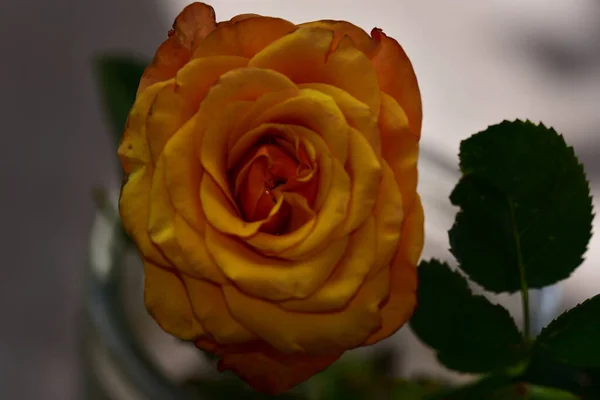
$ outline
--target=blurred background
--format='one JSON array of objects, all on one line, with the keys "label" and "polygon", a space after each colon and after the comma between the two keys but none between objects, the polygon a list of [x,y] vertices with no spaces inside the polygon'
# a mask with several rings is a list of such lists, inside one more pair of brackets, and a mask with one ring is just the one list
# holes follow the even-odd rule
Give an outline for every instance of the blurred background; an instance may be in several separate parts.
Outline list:
[{"label": "blurred background", "polygon": [[[84,276],[90,232],[95,213],[91,193],[94,186],[119,187],[114,140],[100,102],[91,62],[99,53],[118,52],[149,58],[164,39],[175,17],[188,0],[20,0],[0,1],[0,32],[2,47],[0,66],[2,139],[0,211],[2,215],[0,289],[0,399],[82,399],[82,366],[79,351]],[[520,118],[541,121],[563,133],[585,165],[596,200],[595,207],[600,210],[600,0],[452,0],[352,0],[211,0],[219,19],[227,19],[236,14],[251,13],[280,16],[295,22],[322,19],[348,19],[368,31],[376,25],[401,43],[413,62],[422,89],[424,116],[420,190],[426,202],[427,242],[424,256],[448,257],[446,232],[452,223],[454,211],[446,199],[457,178],[457,153],[460,140],[502,120]],[[600,238],[595,237],[585,263],[549,297],[556,313],[600,292]],[[391,340],[416,355],[409,372],[420,372],[434,361],[405,329]]]}]

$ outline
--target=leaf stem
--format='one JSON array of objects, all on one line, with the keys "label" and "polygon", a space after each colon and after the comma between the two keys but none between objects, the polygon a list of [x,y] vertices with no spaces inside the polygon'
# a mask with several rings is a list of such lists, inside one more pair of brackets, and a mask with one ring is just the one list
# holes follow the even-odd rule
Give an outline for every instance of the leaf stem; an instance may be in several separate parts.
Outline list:
[{"label": "leaf stem", "polygon": [[529,290],[525,274],[525,266],[522,257],[521,246],[513,202],[508,197],[508,204],[509,208],[514,239],[515,240],[517,255],[520,278],[520,289],[522,300],[523,315],[524,321],[523,335],[527,340],[530,336],[531,330],[530,324]]}]

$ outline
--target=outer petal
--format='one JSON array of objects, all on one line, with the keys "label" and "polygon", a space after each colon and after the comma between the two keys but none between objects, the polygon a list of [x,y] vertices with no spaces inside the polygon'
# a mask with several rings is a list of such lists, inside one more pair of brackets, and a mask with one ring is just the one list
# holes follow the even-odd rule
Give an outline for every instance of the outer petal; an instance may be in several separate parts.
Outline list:
[{"label": "outer petal", "polygon": [[267,17],[256,16],[247,18],[242,17],[231,21],[219,24],[217,29],[207,36],[204,40],[199,43],[192,58],[209,57],[220,55],[232,55],[250,58],[274,41],[295,30],[296,26],[290,22],[282,19]]},{"label": "outer petal", "polygon": [[125,230],[136,243],[141,255],[161,265],[170,265],[151,242],[147,231],[150,205],[149,198],[154,170],[151,159],[146,138],[146,122],[150,106],[156,95],[162,88],[171,83],[167,81],[156,85],[138,97],[129,116],[126,129],[118,151],[126,176],[121,192],[119,204],[119,211]]},{"label": "outer petal", "polygon": [[225,298],[231,312],[237,320],[279,351],[288,354],[303,351],[313,355],[340,351],[358,346],[371,334],[380,327],[381,319],[379,310],[381,303],[388,297],[389,283],[389,269],[383,269],[375,278],[364,283],[345,309],[339,312],[323,313],[306,313],[290,312],[271,302],[249,296],[233,286],[227,285],[223,287]]},{"label": "outer petal", "polygon": [[403,207],[405,215],[411,209],[416,194],[418,175],[418,171],[417,167],[419,150],[419,138],[414,135],[409,128],[407,119],[403,110],[392,97],[384,94],[382,97],[382,107],[379,122],[382,144],[382,155],[389,165],[394,173],[402,195]]},{"label": "outer petal", "polygon": [[178,71],[173,84],[165,86],[157,95],[150,109],[147,124],[147,136],[152,158],[155,162],[169,140],[177,130],[197,112],[201,102],[213,86],[223,74],[229,71],[246,66],[247,60],[240,57],[222,56],[207,59],[195,60],[188,63]]},{"label": "outer petal", "polygon": [[422,120],[422,108],[420,92],[416,76],[411,63],[403,49],[396,40],[387,36],[380,30],[374,29],[371,34],[378,43],[378,47],[373,54],[371,61],[376,72],[381,90],[394,98],[405,111],[409,121],[410,130],[418,137],[420,137]]},{"label": "outer petal", "polygon": [[375,115],[379,113],[380,99],[380,91],[376,74],[370,61],[364,54],[350,43],[344,41],[333,51],[331,50],[334,36],[332,31],[318,28],[300,28],[294,32],[283,37],[265,48],[250,60],[249,65],[262,68],[268,68],[281,72],[297,83],[327,83],[345,90],[359,100],[370,106]]},{"label": "outer petal", "polygon": [[201,279],[192,278],[184,275],[182,278],[190,297],[193,313],[203,327],[206,332],[220,344],[242,343],[251,342],[257,340],[256,336],[244,327],[232,317],[226,305],[222,291],[220,287],[214,284]]},{"label": "outer petal", "polygon": [[162,328],[167,332],[175,336],[185,340],[196,339],[205,334],[199,323],[194,317],[186,291],[182,281],[174,272],[161,268],[146,260],[145,259],[144,264],[145,279],[144,300],[148,311]]},{"label": "outer petal", "polygon": [[365,55],[370,56],[375,51],[377,44],[363,29],[351,23],[345,21],[327,20],[321,20],[298,25],[301,27],[316,28],[322,28],[330,30],[334,32],[333,48],[336,48],[345,36],[350,37],[356,48],[362,51]]},{"label": "outer petal", "polygon": [[264,343],[253,343],[240,348],[220,346],[206,340],[200,340],[196,342],[198,347],[213,353],[220,357],[219,370],[230,370],[247,382],[251,387],[257,391],[273,395],[277,395],[285,392],[329,366],[340,357],[341,353],[317,356],[300,353],[287,355],[279,352]]},{"label": "outer petal", "polygon": [[205,37],[216,28],[215,15],[213,8],[203,3],[196,2],[189,5],[180,13],[173,24],[173,28],[169,33],[169,38],[159,47],[151,64],[146,68],[140,82],[138,89],[138,95],[149,86],[157,82],[167,80],[175,76],[178,70],[182,67],[189,61],[193,51],[194,43]]},{"label": "outer petal", "polygon": [[381,310],[382,325],[380,329],[369,337],[364,344],[369,345],[386,338],[397,331],[413,314],[416,304],[417,276],[416,267],[423,247],[424,235],[424,216],[420,199],[417,195],[413,208],[407,217],[403,225],[401,242],[391,266],[390,287],[389,297]]}]

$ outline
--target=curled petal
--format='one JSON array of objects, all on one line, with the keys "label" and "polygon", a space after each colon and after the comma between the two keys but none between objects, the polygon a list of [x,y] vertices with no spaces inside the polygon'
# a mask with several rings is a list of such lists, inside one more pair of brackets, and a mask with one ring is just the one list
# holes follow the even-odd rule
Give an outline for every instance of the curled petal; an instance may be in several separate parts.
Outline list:
[{"label": "curled petal", "polygon": [[193,52],[194,44],[206,36],[215,29],[216,26],[214,9],[206,4],[197,2],[189,5],[180,13],[173,24],[173,28],[169,33],[169,38],[159,47],[151,64],[147,67],[142,76],[138,90],[138,96],[148,87],[157,82],[168,80],[175,76],[178,70],[186,64],[190,59]]},{"label": "curled petal", "polygon": [[405,111],[408,118],[410,129],[417,137],[420,137],[422,121],[422,108],[421,97],[417,79],[410,61],[403,49],[396,40],[387,36],[380,30],[374,29],[372,33],[373,38],[379,43],[372,56],[371,61],[376,72],[380,87],[383,92],[392,96]]}]

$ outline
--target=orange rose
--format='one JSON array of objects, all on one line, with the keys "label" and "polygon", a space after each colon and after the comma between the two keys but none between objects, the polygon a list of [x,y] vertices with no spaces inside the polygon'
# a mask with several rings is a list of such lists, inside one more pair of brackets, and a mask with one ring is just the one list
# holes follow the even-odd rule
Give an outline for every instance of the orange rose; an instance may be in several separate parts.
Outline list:
[{"label": "orange rose", "polygon": [[416,304],[416,267],[423,243],[423,212],[416,190],[418,147],[421,124],[420,94],[411,63],[397,42],[375,28],[370,35],[348,22],[322,21],[298,25],[279,19],[248,14],[217,24],[212,7],[196,2],[182,12],[144,74],[118,151],[127,176],[121,192],[120,211],[125,228],[137,244],[145,264],[145,302],[148,310],[164,330],[220,357],[220,369],[230,369],[259,391],[280,394],[331,364],[346,350],[376,342],[391,335],[409,319]]}]

